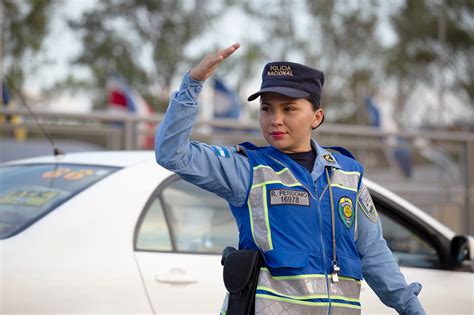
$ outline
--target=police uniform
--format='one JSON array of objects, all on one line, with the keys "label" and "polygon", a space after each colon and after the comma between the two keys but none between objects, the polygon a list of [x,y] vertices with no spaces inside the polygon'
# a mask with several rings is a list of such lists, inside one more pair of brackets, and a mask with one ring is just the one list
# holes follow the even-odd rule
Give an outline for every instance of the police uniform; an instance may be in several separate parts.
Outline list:
[{"label": "police uniform", "polygon": [[[260,148],[248,143],[235,147],[221,147],[188,140],[198,113],[197,98],[204,82],[192,80],[188,72],[184,78],[179,90],[172,95],[169,107],[162,122],[157,130],[155,148],[157,163],[178,174],[184,179],[218,195],[228,201],[239,230],[239,249],[255,249],[260,251],[265,259],[259,275],[255,304],[255,314],[360,314],[361,308],[359,297],[361,280],[365,279],[382,301],[402,314],[425,314],[417,296],[422,288],[419,283],[407,284],[383,238],[380,221],[367,188],[362,183],[363,167],[345,150],[331,152],[321,146],[313,139],[310,146],[317,153],[311,173],[285,154],[271,146]],[[277,87],[283,88],[282,94],[294,97],[305,97],[301,86],[313,89],[320,93],[324,80],[321,72],[299,64],[280,62],[266,65],[263,72],[261,90],[249,98],[255,98],[262,93],[280,91]],[[226,311],[224,302],[222,313]]]}]

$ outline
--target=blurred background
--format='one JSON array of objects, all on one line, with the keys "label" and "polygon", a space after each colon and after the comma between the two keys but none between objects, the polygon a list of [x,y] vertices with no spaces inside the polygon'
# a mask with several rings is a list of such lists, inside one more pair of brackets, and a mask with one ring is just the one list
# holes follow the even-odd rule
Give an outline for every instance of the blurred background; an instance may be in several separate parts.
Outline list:
[{"label": "blurred background", "polygon": [[247,103],[246,97],[258,89],[263,65],[270,61],[287,60],[306,64],[325,71],[326,79],[322,104],[326,111],[326,121],[313,135],[322,145],[347,147],[364,164],[366,176],[414,203],[458,233],[474,233],[474,4],[472,0],[308,1],[229,1],[177,0],[172,1],[2,0],[0,26],[2,30],[1,53],[2,106],[0,113],[0,161],[51,154],[52,148],[37,121],[45,128],[60,149],[66,152],[101,150],[132,150],[153,149],[154,132],[166,109],[170,95],[177,89],[184,74],[206,54],[236,42],[242,43],[239,51],[224,63],[206,84],[200,97],[200,117],[193,135],[194,139],[231,146],[247,140],[264,145],[257,123],[258,101]]}]

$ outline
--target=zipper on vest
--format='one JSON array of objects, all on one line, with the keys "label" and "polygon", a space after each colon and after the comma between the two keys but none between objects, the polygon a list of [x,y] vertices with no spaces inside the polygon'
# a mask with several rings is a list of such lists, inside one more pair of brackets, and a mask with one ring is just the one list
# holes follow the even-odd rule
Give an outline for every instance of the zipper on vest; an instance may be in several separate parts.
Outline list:
[{"label": "zipper on vest", "polygon": [[[306,189],[313,199],[317,204],[317,211],[319,216],[320,230],[320,239],[322,250],[323,257],[324,271],[326,286],[327,295],[329,302],[328,310],[328,314],[331,314],[331,302],[329,286],[329,279],[327,271],[326,257],[326,253],[323,236],[323,223],[321,210],[320,205],[320,198],[315,197],[313,193],[313,188],[309,189],[306,185],[302,184],[305,189]],[[266,155],[286,168],[291,170],[291,168],[281,161],[273,157],[274,156]],[[310,173],[309,175],[316,191],[314,193],[319,197],[318,184],[314,185],[313,180]],[[304,170],[309,173],[306,169]]]},{"label": "zipper on vest", "polygon": [[[318,199],[316,200],[317,204],[317,211],[319,216],[320,230],[320,240],[322,249],[323,259],[324,271],[326,287],[327,295],[329,302],[328,310],[328,314],[330,314],[330,297],[329,284],[329,280],[327,272],[326,256],[326,252],[324,243],[323,234],[323,223],[320,204],[321,206],[321,197],[319,191],[319,186],[317,182],[315,185],[316,191],[317,196],[318,194]],[[324,194],[324,189],[323,192]]]},{"label": "zipper on vest", "polygon": [[[329,194],[330,198],[331,218],[332,240],[333,257],[332,262],[332,272],[331,279],[333,283],[339,282],[338,275],[340,271],[340,267],[338,266],[336,248],[335,217],[334,202],[331,184],[331,179],[329,175],[328,169],[326,167],[325,172],[327,178]],[[332,305],[332,301],[329,297],[329,308],[331,314]],[[333,172],[335,168],[331,168],[331,172]]]},{"label": "zipper on vest", "polygon": [[330,200],[332,229],[332,242],[333,256],[332,265],[333,269],[332,276],[332,280],[333,282],[337,282],[339,281],[338,276],[339,270],[340,272],[340,267],[338,266],[336,250],[336,240],[335,221],[335,217],[334,202],[332,190],[331,185],[331,180],[329,176],[328,170],[326,169],[325,171],[328,183],[328,187],[330,196]]}]

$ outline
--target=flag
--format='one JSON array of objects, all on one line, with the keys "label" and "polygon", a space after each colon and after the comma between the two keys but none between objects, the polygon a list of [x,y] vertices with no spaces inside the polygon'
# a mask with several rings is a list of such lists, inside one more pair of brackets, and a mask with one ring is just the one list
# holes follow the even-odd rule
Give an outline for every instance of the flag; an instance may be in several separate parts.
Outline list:
[{"label": "flag", "polygon": [[227,87],[221,79],[217,78],[214,81],[214,118],[231,118],[238,119],[240,116],[243,107],[240,99],[236,92]]},{"label": "flag", "polygon": [[[153,110],[141,95],[135,89],[128,85],[124,78],[117,73],[110,73],[107,82],[107,93],[108,109],[111,111],[127,112],[142,117],[146,117],[153,112]],[[139,136],[138,141],[138,147],[141,149],[152,149],[154,145],[153,132],[155,126],[151,123],[144,122],[138,124],[137,128]]]},{"label": "flag", "polygon": [[374,103],[372,97],[367,96],[366,99],[366,105],[368,110],[369,116],[369,121],[373,126],[381,128],[380,121],[380,111],[378,105]]},{"label": "flag", "polygon": [[7,87],[5,83],[6,82],[2,80],[2,101],[4,106],[6,107],[8,105],[10,98],[10,96]]},{"label": "flag", "polygon": [[[411,177],[412,175],[412,150],[408,147],[406,147],[410,144],[408,140],[400,137],[397,137],[397,144],[400,146],[396,147],[393,151],[394,156],[402,172],[405,177]],[[403,147],[399,147],[401,146],[405,146]]]},{"label": "flag", "polygon": [[114,73],[115,74],[110,74],[107,82],[108,98],[108,104],[109,108],[115,109],[136,114],[140,116],[146,116],[152,113],[152,109],[139,93],[134,89],[128,85],[124,79],[118,74]]},{"label": "flag", "polygon": [[[8,109],[8,105],[10,98],[5,81],[2,80],[1,89],[2,87],[2,101],[3,107],[4,109]],[[10,122],[11,118],[11,116],[9,115],[0,115],[0,121],[1,123],[6,122]]]},{"label": "flag", "polygon": [[[401,171],[405,177],[412,177],[412,153],[411,149],[407,147],[409,145],[409,141],[401,137],[397,136],[395,138],[391,137],[383,140],[390,146],[391,143],[394,148],[388,153],[393,157]],[[392,116],[382,110],[378,104],[374,102],[373,98],[368,95],[365,99],[367,108],[369,115],[369,121],[372,126],[376,127],[385,132],[398,132],[398,127]]]}]

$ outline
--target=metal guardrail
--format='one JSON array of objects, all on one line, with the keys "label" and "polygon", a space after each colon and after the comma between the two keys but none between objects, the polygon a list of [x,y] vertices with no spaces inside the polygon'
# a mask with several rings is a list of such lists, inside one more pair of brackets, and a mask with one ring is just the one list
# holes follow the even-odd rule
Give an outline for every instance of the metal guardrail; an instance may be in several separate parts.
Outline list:
[{"label": "metal guardrail", "polygon": [[[322,145],[337,145],[346,147],[353,152],[364,166],[369,176],[424,209],[457,232],[468,232],[474,235],[474,133],[433,131],[403,131],[396,133],[384,132],[376,128],[364,126],[333,124],[326,123],[313,134]],[[46,112],[35,112],[37,118],[53,137],[67,138],[72,137],[99,144],[107,150],[139,150],[144,137],[153,137],[156,126],[162,121],[164,115],[156,114],[145,117],[139,117],[125,113],[97,112],[85,114]],[[219,119],[221,120],[198,120],[193,131],[193,139],[213,144],[232,145],[245,141],[250,141],[260,145],[266,144],[259,132],[258,122],[237,122],[233,120]],[[413,163],[417,172],[421,173],[428,167],[430,176],[423,178],[405,178],[399,174],[388,161],[386,152],[397,148],[413,149]],[[0,116],[19,116],[23,118],[21,123],[4,122],[0,124],[0,134],[5,136],[19,128],[26,128],[32,137],[42,137],[39,128],[26,110],[10,110],[0,109]],[[449,171],[429,164],[422,155],[422,151],[431,148],[440,149],[456,163],[457,178],[448,178]],[[387,139],[403,138],[406,142],[402,144]],[[417,144],[421,141],[428,144],[421,150]]]}]

